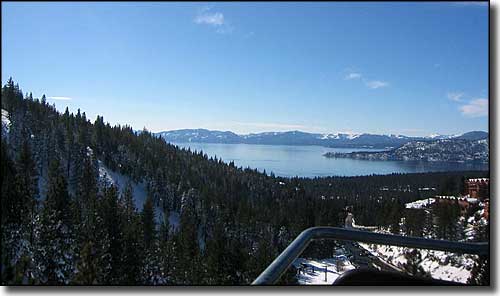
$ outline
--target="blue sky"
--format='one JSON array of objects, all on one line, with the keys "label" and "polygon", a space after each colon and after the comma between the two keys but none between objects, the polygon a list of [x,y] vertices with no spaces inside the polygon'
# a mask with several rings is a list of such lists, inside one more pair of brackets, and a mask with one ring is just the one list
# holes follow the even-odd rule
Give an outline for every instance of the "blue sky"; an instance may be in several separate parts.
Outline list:
[{"label": "blue sky", "polygon": [[474,130],[488,130],[488,4],[440,2],[418,3],[405,2],[399,3],[284,3],[118,3],[4,3],[2,7],[2,84],[11,75],[24,91],[40,98],[43,93],[62,111],[67,105],[73,111],[80,107],[92,120],[99,114],[112,124],[119,123],[156,131],[186,128],[203,128],[233,131],[239,133],[294,130],[314,132],[358,132],[403,134],[407,135],[454,134]]}]

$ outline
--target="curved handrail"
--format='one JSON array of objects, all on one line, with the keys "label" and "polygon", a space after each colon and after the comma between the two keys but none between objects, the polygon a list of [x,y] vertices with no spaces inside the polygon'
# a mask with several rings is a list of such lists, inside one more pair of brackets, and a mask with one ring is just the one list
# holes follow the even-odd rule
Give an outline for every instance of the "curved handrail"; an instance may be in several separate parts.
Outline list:
[{"label": "curved handrail", "polygon": [[481,255],[489,255],[489,243],[468,243],[413,237],[377,233],[358,230],[333,227],[312,227],[303,231],[252,283],[252,285],[271,285],[276,283],[282,275],[290,266],[293,262],[306,248],[313,239],[330,239],[350,241],[407,247],[423,249],[427,249]]}]

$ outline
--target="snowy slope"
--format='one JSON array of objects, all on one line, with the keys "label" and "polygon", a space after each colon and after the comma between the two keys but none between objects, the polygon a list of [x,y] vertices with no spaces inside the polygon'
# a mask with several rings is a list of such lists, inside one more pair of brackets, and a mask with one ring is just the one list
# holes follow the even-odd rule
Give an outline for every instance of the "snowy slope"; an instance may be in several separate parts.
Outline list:
[{"label": "snowy slope", "polygon": [[[466,283],[470,276],[474,262],[473,255],[461,255],[431,250],[419,250],[423,259],[419,265],[434,278],[439,279],[463,283]],[[374,255],[399,268],[404,268],[404,265],[407,261],[404,255],[405,251],[412,249],[401,247],[360,243],[360,246],[366,249]]]},{"label": "snowy slope", "polygon": [[[141,212],[147,196],[146,188],[144,183],[138,183],[134,182],[128,177],[117,172],[115,172],[108,168],[100,160],[98,161],[99,177],[100,179],[108,184],[112,184],[118,187],[120,193],[123,192],[128,182],[131,182],[133,191],[133,195],[135,203],[136,208]],[[160,223],[163,219],[163,210],[159,207],[155,206],[155,216],[156,220]]]}]

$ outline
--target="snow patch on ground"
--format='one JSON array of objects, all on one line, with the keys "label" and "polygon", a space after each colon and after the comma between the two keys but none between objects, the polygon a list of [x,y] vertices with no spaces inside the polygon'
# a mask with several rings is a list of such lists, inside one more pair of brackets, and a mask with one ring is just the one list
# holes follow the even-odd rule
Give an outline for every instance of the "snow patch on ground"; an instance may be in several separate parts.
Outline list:
[{"label": "snow patch on ground", "polygon": [[[293,266],[298,269],[302,266],[306,266],[307,267],[297,274],[297,280],[300,285],[332,285],[335,280],[343,273],[349,270],[356,269],[349,261],[345,261],[343,267],[341,271],[337,270],[337,259],[333,258],[319,259],[313,259],[298,258],[293,262]],[[326,282],[325,279],[325,272],[326,274]]]},{"label": "snow patch on ground", "polygon": [[[98,160],[99,178],[104,182],[108,184],[112,184],[118,187],[120,193],[124,191],[127,184],[130,182],[132,186],[134,200],[136,208],[141,212],[147,196],[147,192],[145,184],[143,182],[139,183],[133,182],[129,177],[114,171],[106,167],[102,161]],[[155,217],[158,222],[161,222],[163,219],[163,210],[159,207],[155,205]]]},{"label": "snow patch on ground", "polygon": [[[429,250],[419,250],[423,260],[419,265],[435,279],[439,279],[463,283],[466,283],[470,276],[472,268],[474,264],[474,258],[470,255],[461,255],[439,251]],[[405,251],[411,251],[412,249],[401,247],[360,243],[360,246],[372,253],[374,255],[399,268],[404,269],[404,265],[408,261],[405,257]]]}]

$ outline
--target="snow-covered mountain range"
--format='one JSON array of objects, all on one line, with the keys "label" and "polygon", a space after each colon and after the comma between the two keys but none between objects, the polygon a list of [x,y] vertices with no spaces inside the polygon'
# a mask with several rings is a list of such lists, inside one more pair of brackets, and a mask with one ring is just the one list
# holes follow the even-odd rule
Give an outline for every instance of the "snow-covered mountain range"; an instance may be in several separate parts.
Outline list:
[{"label": "snow-covered mountain range", "polygon": [[174,142],[218,143],[231,144],[239,143],[250,144],[283,145],[315,145],[331,147],[368,148],[396,148],[413,141],[425,141],[441,139],[464,139],[475,140],[488,138],[488,133],[483,131],[474,131],[459,135],[443,135],[435,134],[425,137],[413,137],[402,135],[388,134],[390,135],[382,135],[363,133],[359,134],[349,133],[329,133],[325,134],[296,131],[254,133],[243,135],[239,135],[230,131],[219,131],[203,129],[184,129],[180,130],[165,131],[157,133],[167,141]]}]

